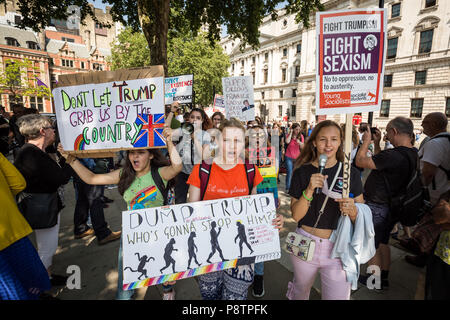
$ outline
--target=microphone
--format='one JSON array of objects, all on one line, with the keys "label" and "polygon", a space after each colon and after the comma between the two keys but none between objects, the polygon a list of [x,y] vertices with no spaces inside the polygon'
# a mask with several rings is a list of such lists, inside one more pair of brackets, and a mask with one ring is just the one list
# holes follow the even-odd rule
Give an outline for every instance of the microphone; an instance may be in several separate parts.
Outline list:
[{"label": "microphone", "polygon": [[[326,154],[321,154],[319,157],[318,161],[319,169],[319,173],[322,174],[323,174],[324,168],[325,170],[326,163],[328,159]],[[316,194],[319,194],[320,192],[320,188],[316,188]]]}]

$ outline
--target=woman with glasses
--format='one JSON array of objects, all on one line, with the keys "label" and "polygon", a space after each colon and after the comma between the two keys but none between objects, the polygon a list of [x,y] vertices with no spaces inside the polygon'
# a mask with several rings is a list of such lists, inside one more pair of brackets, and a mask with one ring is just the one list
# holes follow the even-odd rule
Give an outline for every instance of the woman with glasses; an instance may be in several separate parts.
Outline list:
[{"label": "woman with glasses", "polygon": [[[17,123],[21,134],[25,137],[26,142],[18,151],[14,164],[26,180],[26,187],[24,191],[28,197],[34,198],[39,198],[40,194],[54,194],[57,198],[57,209],[59,213],[63,205],[57,189],[62,185],[67,184],[72,174],[72,168],[64,161],[56,162],[44,151],[55,141],[55,130],[48,118],[37,114],[29,114],[21,117]],[[52,285],[56,286],[66,284],[67,277],[52,274],[51,270],[52,260],[57,248],[58,244],[59,222],[60,220],[58,212],[57,218],[53,220],[43,216],[41,220],[45,221],[49,220],[49,224],[37,226],[30,223],[35,232],[38,251],[40,257],[49,274]]]}]

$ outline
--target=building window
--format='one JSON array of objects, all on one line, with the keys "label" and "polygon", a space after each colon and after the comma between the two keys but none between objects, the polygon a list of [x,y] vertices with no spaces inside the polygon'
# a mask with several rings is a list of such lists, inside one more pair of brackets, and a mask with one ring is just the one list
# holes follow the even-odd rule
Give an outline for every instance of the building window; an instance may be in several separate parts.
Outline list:
[{"label": "building window", "polygon": [[252,75],[253,86],[255,83],[255,72],[254,71],[251,73]]},{"label": "building window", "polygon": [[436,0],[426,0],[425,3],[425,8],[428,8],[436,5]]},{"label": "building window", "polygon": [[234,72],[234,62],[231,67],[232,67],[232,71]]},{"label": "building window", "polygon": [[421,118],[422,116],[422,112],[424,99],[422,98],[418,99],[412,99],[411,102],[411,112],[410,117]]},{"label": "building window", "polygon": [[293,89],[292,92],[292,97],[296,97],[297,95],[296,96],[297,92],[297,89]]},{"label": "building window", "polygon": [[430,29],[432,30],[421,31],[420,35],[419,54],[424,53],[429,53],[431,50],[432,45],[433,33],[434,29]]},{"label": "building window", "polygon": [[242,60],[241,63],[241,67],[244,67],[244,60]]},{"label": "building window", "polygon": [[256,61],[256,57],[254,55],[252,58],[252,62],[254,65]]},{"label": "building window", "polygon": [[263,90],[261,93],[261,99],[263,100],[265,97],[265,93]]},{"label": "building window", "polygon": [[73,68],[73,60],[60,59],[62,60],[62,66],[65,67],[69,67]]},{"label": "building window", "polygon": [[278,106],[279,112],[279,117],[282,117],[283,116],[282,109],[282,105],[280,105]]},{"label": "building window", "polygon": [[15,38],[7,37],[5,38],[8,46],[11,46],[20,47],[20,45],[18,41]]},{"label": "building window", "polygon": [[43,98],[34,96],[30,97],[30,107],[33,109],[38,109],[39,112],[43,112],[44,111],[43,106]]},{"label": "building window", "polygon": [[299,77],[300,73],[300,66],[295,66],[295,78]]},{"label": "building window", "polygon": [[264,71],[264,82],[262,83],[266,84],[268,81],[268,71],[266,68]]},{"label": "building window", "polygon": [[398,40],[398,37],[394,38],[388,39],[388,44],[387,57],[388,59],[395,58],[396,56]]},{"label": "building window", "polygon": [[81,62],[81,69],[85,69],[85,63],[83,62]]},{"label": "building window", "polygon": [[37,43],[32,41],[27,41],[27,45],[29,49],[38,50],[39,50],[39,47]]},{"label": "building window", "polygon": [[62,37],[62,41],[71,42],[69,43],[74,43],[75,41],[76,40],[72,38]]},{"label": "building window", "polygon": [[101,24],[97,23],[95,25],[96,30],[97,29],[102,29],[103,28]]},{"label": "building window", "polygon": [[283,95],[283,90],[280,90],[279,93],[279,97],[282,98],[283,98],[284,94]]},{"label": "building window", "polygon": [[301,53],[301,44],[297,44],[296,49],[297,47],[296,52],[297,53]]},{"label": "building window", "polygon": [[447,117],[450,117],[450,97],[447,97],[446,100],[446,106],[445,113]]},{"label": "building window", "polygon": [[296,116],[296,105],[292,105],[291,108],[291,116],[294,117]]},{"label": "building window", "polygon": [[415,74],[415,85],[424,85],[426,82],[426,70],[422,71],[416,71]]},{"label": "building window", "polygon": [[384,87],[392,87],[392,83],[393,75],[391,74],[389,75],[384,75]]},{"label": "building window", "polygon": [[288,50],[286,49],[288,48],[283,48],[283,57],[287,57]]},{"label": "building window", "polygon": [[49,65],[52,66],[54,65],[54,61],[53,58],[49,58]]},{"label": "building window", "polygon": [[15,15],[14,17],[14,21],[15,25],[19,25],[22,19],[23,18],[19,15]]},{"label": "building window", "polygon": [[399,3],[392,5],[391,12],[391,18],[397,17],[400,16],[400,8],[401,4]]},{"label": "building window", "polygon": [[269,54],[267,51],[264,55],[265,61],[268,61]]},{"label": "building window", "polygon": [[380,117],[389,117],[390,104],[390,100],[382,100],[382,102],[380,112]]},{"label": "building window", "polygon": [[286,80],[286,68],[283,68],[282,71],[282,82],[285,82]]}]

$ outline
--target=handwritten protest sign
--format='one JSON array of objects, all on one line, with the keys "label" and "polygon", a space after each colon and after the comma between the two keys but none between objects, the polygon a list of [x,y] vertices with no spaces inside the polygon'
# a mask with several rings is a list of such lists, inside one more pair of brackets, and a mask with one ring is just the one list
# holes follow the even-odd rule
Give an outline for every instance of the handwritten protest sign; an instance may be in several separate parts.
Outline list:
[{"label": "handwritten protest sign", "polygon": [[139,78],[141,72],[129,71],[136,75],[138,79],[126,79],[128,75],[124,69],[117,72],[107,72],[100,74],[89,75],[89,73],[72,77],[66,77],[65,82],[53,90],[54,99],[59,133],[62,145],[65,150],[78,152],[91,150],[126,149],[145,147],[165,147],[165,141],[162,135],[164,123],[164,92],[163,77]]},{"label": "handwritten protest sign", "polygon": [[222,83],[226,117],[228,119],[234,117],[242,121],[250,121],[255,119],[255,112],[253,88],[253,81],[251,76],[241,76],[237,77],[232,77],[222,78]]},{"label": "handwritten protest sign", "polygon": [[162,283],[235,267],[239,265],[276,259],[280,258],[280,247],[278,231],[271,223],[276,216],[276,212],[273,195],[268,193],[249,196],[205,201],[122,212],[122,233],[124,290],[128,290]]},{"label": "handwritten protest sign", "polygon": [[225,108],[224,99],[223,95],[216,94],[214,100],[214,109],[223,109]]},{"label": "handwritten protest sign", "polygon": [[353,10],[326,12],[317,12],[316,18],[317,32],[317,48],[316,67],[318,71],[316,75],[316,101],[319,101],[316,111],[316,115],[345,113],[356,113],[380,110],[381,104],[382,90],[386,44],[386,9],[377,9],[365,10],[357,9]]},{"label": "handwritten protest sign", "polygon": [[169,77],[165,78],[165,103],[166,105],[170,104],[174,102],[178,102],[181,104],[188,103],[192,103],[193,81],[193,74],[189,75],[182,75],[173,77]]}]

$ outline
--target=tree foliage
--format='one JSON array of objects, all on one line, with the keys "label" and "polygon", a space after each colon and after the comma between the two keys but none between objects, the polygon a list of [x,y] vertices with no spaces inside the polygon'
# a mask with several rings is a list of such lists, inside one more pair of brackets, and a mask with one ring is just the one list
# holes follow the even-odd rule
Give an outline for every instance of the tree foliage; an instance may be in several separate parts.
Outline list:
[{"label": "tree foliage", "polygon": [[15,102],[20,102],[22,96],[52,97],[51,92],[49,88],[44,86],[38,86],[34,77],[30,79],[28,75],[29,71],[37,71],[40,69],[32,66],[32,62],[27,59],[23,60],[5,60],[5,68],[0,73],[0,94],[9,94]]},{"label": "tree foliage", "polygon": [[[259,46],[259,33],[258,29],[266,15],[270,15],[273,19],[277,18],[276,6],[286,1],[280,0],[143,0],[102,0],[103,3],[112,5],[111,12],[113,19],[133,28],[134,32],[140,30],[144,33],[149,46],[152,65],[163,64],[167,73],[167,46],[168,32],[178,32],[187,27],[195,33],[204,25],[208,27],[207,36],[212,46],[220,37],[220,29],[222,25],[226,26],[227,31],[231,38],[241,38],[241,48],[250,45],[255,49]],[[24,18],[21,22],[22,27],[30,27],[36,30],[49,25],[52,18],[64,20],[73,15],[73,9],[66,10],[73,5],[79,6],[81,23],[89,16],[98,22],[94,11],[87,0],[20,0],[19,9]],[[288,13],[295,13],[297,22],[302,22],[305,27],[309,26],[310,15],[316,10],[323,10],[320,0],[288,0],[286,8]],[[5,2],[7,0],[0,0],[0,4]]]},{"label": "tree foliage", "polygon": [[[204,33],[201,33],[196,36],[188,32],[184,35],[173,33],[173,37],[169,37],[168,44],[168,76],[172,76],[188,74],[194,74],[195,104],[207,105],[212,102],[213,96],[213,86],[219,93],[221,86],[221,78],[227,76],[227,69],[230,64],[228,56],[224,53],[222,47],[216,43],[212,46]],[[133,32],[131,28],[127,28],[118,36],[118,43],[112,47],[111,61],[114,70],[118,69],[136,67],[141,67],[150,65],[150,55],[144,34],[141,32]]]}]

